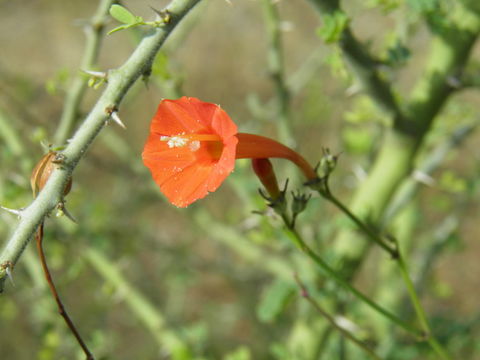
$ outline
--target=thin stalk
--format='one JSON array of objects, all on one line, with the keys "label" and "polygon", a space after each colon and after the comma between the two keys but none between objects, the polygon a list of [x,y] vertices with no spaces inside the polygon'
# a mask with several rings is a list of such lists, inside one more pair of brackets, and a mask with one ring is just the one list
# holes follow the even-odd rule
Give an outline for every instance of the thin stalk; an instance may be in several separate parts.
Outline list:
[{"label": "thin stalk", "polygon": [[361,230],[372,240],[390,253],[395,261],[396,260],[413,306],[422,329],[424,333],[423,336],[434,351],[443,359],[450,359],[448,354],[433,336],[424,310],[420,302],[413,283],[410,277],[405,260],[400,252],[398,244],[395,239],[395,248],[393,249],[385,244],[381,238],[381,236],[375,232],[357,217],[345,206],[337,199],[333,195],[330,191],[327,184],[325,184],[326,191],[319,191],[319,193],[334,204],[351,219],[356,223],[360,230]]},{"label": "thin stalk", "polygon": [[[69,137],[77,119],[80,104],[84,96],[88,81],[88,77],[83,74],[78,72],[67,92],[61,117],[57,130],[54,136],[55,143],[58,145],[63,145],[68,137]],[[97,60],[100,46],[109,9],[114,0],[103,0],[99,2],[97,10],[85,28],[86,38],[85,50],[80,65],[80,70],[91,70]]]},{"label": "thin stalk", "polygon": [[63,318],[72,333],[85,354],[87,360],[95,360],[93,355],[79,333],[70,317],[67,312],[62,302],[55,285],[49,269],[47,263],[45,255],[43,249],[43,228],[45,224],[41,223],[37,232],[35,235],[38,253],[39,253],[41,263],[48,285],[57,305],[59,313]]},{"label": "thin stalk", "polygon": [[[421,335],[415,327],[402,320],[370,299],[365,295],[355,288],[340,276],[338,275],[336,271],[325,262],[309,247],[295,229],[288,226],[289,222],[285,222],[286,225],[291,235],[293,235],[294,239],[292,239],[299,248],[308,256],[326,273],[335,281],[362,301],[377,312],[384,316],[394,323],[401,327],[408,332],[418,337]],[[283,220],[287,219],[282,216]]]},{"label": "thin stalk", "polygon": [[339,200],[332,194],[327,185],[327,190],[318,192],[326,199],[331,202],[353,221],[358,227],[361,230],[366,234],[367,234],[369,239],[370,239],[390,254],[390,256],[394,259],[398,257],[398,249],[392,247],[385,243],[379,235],[377,234],[368,226],[354,214]]},{"label": "thin stalk", "polygon": [[403,279],[405,283],[409,296],[420,324],[425,334],[426,340],[433,350],[443,359],[447,360],[451,358],[441,344],[434,337],[427,319],[427,317],[418,297],[415,287],[409,275],[407,264],[400,252],[398,258],[396,259]]},{"label": "thin stalk", "polygon": [[334,328],[338,330],[344,337],[351,341],[358,346],[374,359],[380,360],[381,358],[371,349],[362,341],[356,338],[351,332],[339,325],[332,316],[325,311],[315,299],[311,297],[308,291],[297,275],[295,275],[295,279],[297,283],[301,289],[302,295],[312,306],[315,310],[321,314],[330,324]]}]

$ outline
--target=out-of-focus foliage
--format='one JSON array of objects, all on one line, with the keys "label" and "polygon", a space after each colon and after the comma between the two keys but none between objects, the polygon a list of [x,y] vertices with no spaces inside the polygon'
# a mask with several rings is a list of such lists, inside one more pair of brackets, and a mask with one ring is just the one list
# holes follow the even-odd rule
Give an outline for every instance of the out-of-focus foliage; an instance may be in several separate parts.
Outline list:
[{"label": "out-of-focus foliage", "polygon": [[[164,359],[169,351],[174,359],[364,359],[367,355],[349,343],[301,296],[293,274],[298,274],[314,298],[363,341],[374,345],[383,359],[436,359],[429,348],[366,308],[332,282],[292,245],[279,218],[267,208],[257,191],[260,185],[246,161],[239,161],[234,172],[216,193],[184,210],[176,209],[165,201],[142,164],[140,156],[152,116],[160,99],[189,95],[222,105],[243,131],[277,137],[274,86],[267,72],[267,41],[261,7],[256,1],[208,1],[199,5],[177,29],[156,58],[150,79],[133,87],[119,110],[127,131],[108,124],[74,173],[74,185],[66,203],[79,225],[51,215],[45,226],[45,249],[58,288],[71,315],[98,359]],[[422,68],[430,34],[421,17],[426,16],[429,27],[441,32],[442,16],[452,1],[431,0],[413,1],[344,1],[344,13],[324,19],[319,31],[319,19],[307,1],[278,1],[283,28],[282,38],[286,80],[290,90],[292,136],[300,152],[313,164],[320,160],[324,146],[341,155],[330,183],[337,196],[347,201],[370,168],[390,119],[359,89],[336,43],[344,27],[349,23],[364,43],[382,55],[377,67],[395,84],[399,98],[407,97]],[[31,170],[51,142],[59,120],[66,89],[77,71],[84,44],[81,23],[94,12],[97,1],[67,2],[63,1],[23,2],[0,0],[0,205],[10,208],[26,207],[32,200],[28,182]],[[407,248],[413,274],[436,334],[455,359],[479,359],[480,314],[477,295],[479,267],[478,256],[479,135],[475,132],[447,155],[428,186],[424,184],[391,228]],[[83,357],[58,314],[44,279],[34,248],[31,243],[13,271],[15,287],[8,285],[0,300],[0,359],[79,359]],[[368,255],[353,284],[403,318],[414,319],[402,284],[389,259],[375,251]],[[354,226],[321,198],[314,196],[297,220],[298,230],[321,257],[331,265],[339,261],[331,245],[337,231]],[[479,89],[473,88],[454,95],[439,116],[421,151],[420,163],[458,127],[478,120]],[[137,45],[142,29],[138,27],[113,33],[104,38],[97,71],[118,67]],[[290,165],[274,160],[281,184],[290,178],[289,190],[302,188],[302,181]],[[135,16],[153,20],[151,2],[130,0],[121,3]],[[6,241],[17,220],[10,213],[0,212],[0,243]],[[102,88],[89,89],[80,109],[79,120],[88,112]],[[111,14],[126,25],[134,22],[121,14]],[[112,18],[109,30],[117,25]]]}]

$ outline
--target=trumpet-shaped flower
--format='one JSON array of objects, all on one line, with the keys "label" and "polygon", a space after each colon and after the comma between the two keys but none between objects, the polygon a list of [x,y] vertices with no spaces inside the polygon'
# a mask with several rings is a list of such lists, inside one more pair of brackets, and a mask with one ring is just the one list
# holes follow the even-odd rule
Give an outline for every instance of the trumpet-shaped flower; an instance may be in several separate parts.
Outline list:
[{"label": "trumpet-shaped flower", "polygon": [[150,133],[146,142],[142,156],[144,164],[149,168],[155,181],[171,203],[179,207],[185,207],[217,189],[234,168],[235,159],[244,158],[260,159],[265,158],[287,158],[299,166],[309,180],[316,178],[316,173],[303,157],[289,148],[271,139],[257,135],[237,133],[237,127],[228,115],[218,105],[207,103],[191,97],[183,97],[177,100],[163,100],[159,105],[157,112],[151,122]]}]

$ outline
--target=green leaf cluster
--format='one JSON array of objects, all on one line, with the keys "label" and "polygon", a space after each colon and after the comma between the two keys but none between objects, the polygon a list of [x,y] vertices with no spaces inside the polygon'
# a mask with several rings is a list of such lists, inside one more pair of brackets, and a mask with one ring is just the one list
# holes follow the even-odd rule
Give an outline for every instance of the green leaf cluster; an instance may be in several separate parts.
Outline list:
[{"label": "green leaf cluster", "polygon": [[344,12],[340,11],[336,11],[332,14],[328,14],[322,17],[323,22],[323,26],[317,30],[317,34],[327,43],[334,43],[339,41],[343,32],[349,24],[349,18]]},{"label": "green leaf cluster", "polygon": [[169,13],[157,12],[162,19],[158,21],[151,21],[147,22],[140,16],[136,16],[124,7],[117,4],[115,4],[110,7],[109,12],[112,17],[118,21],[124,24],[113,29],[108,32],[108,35],[118,31],[142,25],[149,25],[155,27],[161,26],[170,21]]}]

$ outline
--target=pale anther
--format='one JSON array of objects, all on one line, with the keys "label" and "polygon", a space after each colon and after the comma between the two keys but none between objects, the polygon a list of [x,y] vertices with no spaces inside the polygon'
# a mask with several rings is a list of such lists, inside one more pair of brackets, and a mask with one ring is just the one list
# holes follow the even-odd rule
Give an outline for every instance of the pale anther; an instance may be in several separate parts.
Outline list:
[{"label": "pale anther", "polygon": [[166,136],[161,136],[160,139],[162,141],[167,141],[167,146],[168,144],[169,148],[181,147],[186,146],[189,140],[186,138],[179,136],[174,136],[170,137]]}]

